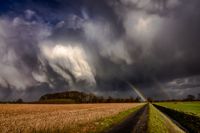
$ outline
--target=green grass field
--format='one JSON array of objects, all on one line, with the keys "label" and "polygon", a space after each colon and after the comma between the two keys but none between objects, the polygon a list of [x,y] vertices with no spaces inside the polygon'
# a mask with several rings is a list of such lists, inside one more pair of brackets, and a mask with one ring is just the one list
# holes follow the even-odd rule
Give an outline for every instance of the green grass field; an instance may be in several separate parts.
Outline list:
[{"label": "green grass field", "polygon": [[190,114],[195,115],[199,117],[200,117],[200,102],[162,102],[158,103],[155,103],[158,105],[169,108],[174,109],[178,111],[179,111]]},{"label": "green grass field", "polygon": [[149,112],[148,127],[148,131],[146,132],[151,133],[173,133],[171,132],[176,133],[183,133],[183,131],[178,127],[167,117],[163,114],[151,104],[149,106]]}]

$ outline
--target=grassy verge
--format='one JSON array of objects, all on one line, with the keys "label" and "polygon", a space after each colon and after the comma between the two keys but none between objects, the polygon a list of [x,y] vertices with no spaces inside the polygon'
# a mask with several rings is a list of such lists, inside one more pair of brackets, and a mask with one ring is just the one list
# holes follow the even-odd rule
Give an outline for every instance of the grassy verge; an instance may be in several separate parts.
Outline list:
[{"label": "grassy verge", "polygon": [[178,127],[168,118],[157,109],[151,104],[149,104],[149,114],[148,127],[148,131],[146,132],[151,133],[173,133],[171,132],[176,133],[183,133],[183,131]]},{"label": "grassy verge", "polygon": [[107,130],[116,124],[122,121],[127,118],[130,114],[138,110],[145,105],[140,105],[136,107],[134,107],[132,108],[122,112],[120,112],[116,115],[109,117],[104,118],[88,123],[76,125],[73,126],[67,125],[61,129],[57,128],[51,129],[50,128],[42,130],[37,131],[33,130],[32,133],[54,133],[52,132],[61,133],[99,133]]},{"label": "grassy verge", "polygon": [[173,109],[165,107],[159,105],[155,105],[157,108],[172,118],[178,122],[190,132],[194,132],[195,133],[195,132],[199,133],[200,131],[199,132],[200,126],[200,117],[193,115],[180,111]]},{"label": "grassy verge", "polygon": [[143,105],[141,106],[135,107],[126,111],[122,112],[121,112],[117,115],[110,117],[102,119],[96,122],[96,126],[95,130],[88,132],[89,133],[97,133],[108,130],[110,128],[120,122],[127,118],[130,114],[137,111],[142,107],[143,107]]}]

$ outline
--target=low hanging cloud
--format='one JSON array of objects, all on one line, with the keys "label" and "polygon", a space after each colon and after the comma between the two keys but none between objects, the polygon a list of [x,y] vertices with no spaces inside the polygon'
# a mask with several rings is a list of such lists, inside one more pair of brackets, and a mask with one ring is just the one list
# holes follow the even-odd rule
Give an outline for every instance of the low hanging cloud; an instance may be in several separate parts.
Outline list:
[{"label": "low hanging cloud", "polygon": [[73,46],[69,44],[61,45],[63,44],[56,44],[52,46],[50,42],[46,42],[46,44],[41,44],[41,53],[43,57],[55,72],[62,76],[71,86],[75,85],[80,82],[83,82],[88,85],[95,85],[95,73],[92,69],[87,60],[87,59],[84,49],[79,46]]},{"label": "low hanging cloud", "polygon": [[[72,89],[74,89],[80,86],[89,86],[87,87],[95,86],[95,71],[88,62],[86,53],[85,52],[81,45],[72,45],[66,42],[62,42],[65,44],[57,44],[47,38],[51,35],[52,30],[49,26],[44,24],[43,22],[29,21],[19,17],[15,17],[14,19],[6,18],[0,18],[0,41],[1,39],[0,48],[1,46],[0,54],[2,58],[0,61],[0,84],[2,88],[10,88],[6,90],[10,93],[11,99],[16,98],[12,96],[13,93],[17,95],[22,94],[26,93],[27,89],[31,87],[40,85],[45,84],[49,84],[49,89],[53,88],[57,88],[53,82],[57,82],[57,78],[55,74],[53,76],[51,71],[62,77],[66,84]],[[25,12],[26,18],[31,19],[32,15],[37,15],[32,11],[29,10]]]},{"label": "low hanging cloud", "polygon": [[84,22],[83,27],[83,28],[85,35],[88,40],[93,42],[97,44],[94,45],[97,45],[100,55],[106,58],[108,58],[112,61],[116,63],[124,62],[127,64],[131,64],[132,62],[132,60],[129,54],[124,41],[122,37],[122,39],[116,39],[111,24],[104,22],[94,21],[88,20]]},{"label": "low hanging cloud", "polygon": [[41,94],[70,90],[91,91],[97,94],[106,94],[110,92],[112,96],[127,95],[130,90],[124,81],[129,82],[138,87],[144,94],[158,99],[173,93],[173,97],[183,97],[190,92],[193,94],[197,93],[197,86],[199,81],[191,82],[184,82],[184,85],[172,85],[176,79],[188,79],[191,77],[200,75],[199,50],[199,36],[200,32],[199,27],[200,19],[199,8],[200,4],[199,0],[188,1],[184,0],[101,0],[80,0],[74,1],[52,0],[47,2],[43,1],[29,1],[19,4],[14,3],[4,11],[0,11],[0,57],[0,87],[0,100],[11,99],[21,97],[28,100],[33,99],[37,99]]},{"label": "low hanging cloud", "polygon": [[[9,87],[19,89],[24,89],[29,86],[31,86],[35,83],[34,79],[30,76],[31,71],[33,71],[34,67],[35,66],[30,67],[30,66],[36,55],[37,47],[34,46],[36,42],[42,40],[42,38],[48,36],[48,30],[40,24],[32,22],[32,23],[24,21],[23,19],[17,17],[13,19],[4,18],[0,18],[0,41],[1,39],[0,48],[1,46],[0,54],[2,58],[0,61],[0,68],[1,66],[0,75],[0,81],[2,86],[5,87]],[[29,62],[29,59],[33,59],[33,60]],[[26,56],[26,59],[23,58]]]},{"label": "low hanging cloud", "polygon": [[167,20],[164,19],[166,18],[162,18],[156,15],[149,15],[143,12],[138,12],[132,11],[128,13],[127,14],[124,19],[124,24],[127,36],[128,37],[131,39],[135,40],[136,43],[141,45],[145,45],[144,48],[149,46],[146,45],[152,45],[154,39],[159,35],[159,31],[162,26],[164,26],[164,25]]}]

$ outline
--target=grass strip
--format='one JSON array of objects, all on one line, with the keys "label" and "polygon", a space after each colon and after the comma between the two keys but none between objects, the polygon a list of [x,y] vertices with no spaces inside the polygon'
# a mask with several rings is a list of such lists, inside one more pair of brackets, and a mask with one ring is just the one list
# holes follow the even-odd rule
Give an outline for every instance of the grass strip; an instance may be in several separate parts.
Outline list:
[{"label": "grass strip", "polygon": [[140,105],[142,106],[135,107],[125,111],[121,112],[114,116],[110,117],[104,118],[96,122],[96,129],[93,131],[87,132],[90,133],[99,133],[107,130],[120,122],[124,120],[131,114],[137,111],[143,107],[145,105]]},{"label": "grass strip", "polygon": [[185,132],[183,131],[178,127],[167,117],[163,114],[151,104],[149,104],[149,114],[148,127],[148,131],[146,132],[151,133],[173,133],[171,132],[176,133],[181,133]]},{"label": "grass strip", "polygon": [[180,124],[190,132],[195,133],[200,133],[199,128],[200,130],[200,117],[185,113],[185,112],[178,111],[174,109],[169,108],[157,105],[155,105],[156,107],[157,108],[169,116],[173,119],[180,123]]}]

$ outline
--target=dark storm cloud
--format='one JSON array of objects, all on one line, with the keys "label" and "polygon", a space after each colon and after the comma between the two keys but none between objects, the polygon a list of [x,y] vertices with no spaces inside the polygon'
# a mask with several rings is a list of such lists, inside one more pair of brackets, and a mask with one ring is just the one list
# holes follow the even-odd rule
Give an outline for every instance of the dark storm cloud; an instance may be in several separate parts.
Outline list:
[{"label": "dark storm cloud", "polygon": [[[0,53],[4,58],[0,60],[0,67],[3,69],[0,72],[1,95],[1,99],[16,97],[21,97],[31,100],[47,92],[52,92],[64,90],[65,88],[86,91],[91,91],[100,94],[107,92],[111,92],[118,97],[120,92],[126,94],[131,90],[126,84],[127,81],[137,86],[147,96],[158,98],[163,95],[165,98],[169,98],[170,93],[174,93],[181,97],[185,95],[184,88],[196,93],[198,89],[200,82],[198,80],[194,82],[188,82],[181,85],[177,83],[170,87],[170,82],[176,79],[200,75],[200,56],[199,52],[200,18],[199,0],[188,1],[186,0],[112,0],[108,1],[104,0],[82,0],[72,1],[56,0],[46,1],[18,0],[16,1],[2,1],[0,13],[0,33],[1,49]],[[32,94],[32,98],[27,98]],[[8,73],[3,72],[11,70]],[[12,26],[5,26],[7,24]]]}]

